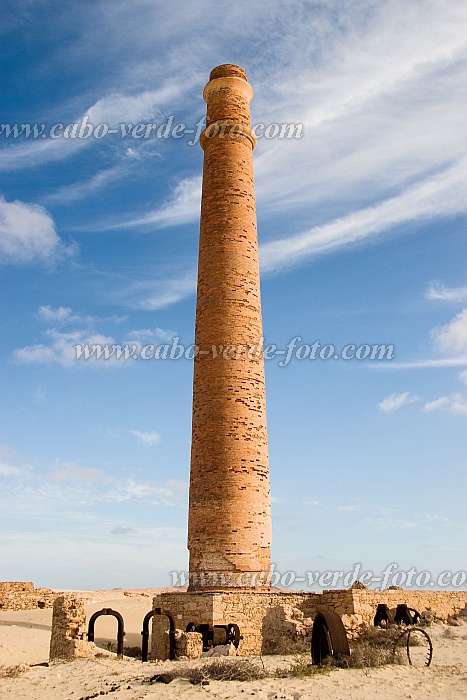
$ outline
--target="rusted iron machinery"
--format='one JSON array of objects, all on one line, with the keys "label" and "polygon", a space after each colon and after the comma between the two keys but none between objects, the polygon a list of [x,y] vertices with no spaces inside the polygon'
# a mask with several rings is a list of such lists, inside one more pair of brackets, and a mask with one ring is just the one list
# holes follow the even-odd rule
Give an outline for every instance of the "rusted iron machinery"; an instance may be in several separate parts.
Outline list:
[{"label": "rusted iron machinery", "polygon": [[387,627],[392,623],[400,625],[416,625],[419,621],[422,615],[416,610],[409,607],[405,604],[399,604],[396,609],[395,613],[392,617],[389,607],[385,604],[378,604],[374,620],[374,626]]},{"label": "rusted iron machinery", "polygon": [[[419,612],[404,605],[399,605],[392,621],[387,604],[379,604],[374,620],[374,625],[387,630],[391,624],[407,625],[395,639],[392,653],[394,658],[398,650],[405,646],[408,662],[413,667],[430,666],[433,655],[433,647],[431,639],[427,632],[423,629],[414,625],[420,618]],[[313,625],[311,647],[312,664],[319,665],[331,657],[337,659],[351,655],[350,649],[345,628],[339,615],[333,612],[321,612],[316,615]]]},{"label": "rusted iron machinery", "polygon": [[[202,635],[203,645],[203,651],[207,651],[214,646],[224,645],[230,643],[237,649],[242,638],[238,625],[232,623],[225,625],[215,625],[211,627],[209,624],[197,624],[191,621],[186,627],[186,632],[197,632]],[[149,652],[149,623],[153,616],[158,615],[162,615],[168,618],[169,624],[169,656],[170,660],[176,659],[175,640],[175,623],[173,617],[170,613],[159,608],[156,608],[148,613],[143,620],[142,641],[142,661],[147,663]]]},{"label": "rusted iron machinery", "polygon": [[242,638],[238,625],[231,623],[224,625],[213,625],[212,627],[208,624],[197,624],[191,621],[186,628],[186,632],[196,632],[201,633],[203,641],[203,651],[207,651],[211,648],[216,646],[225,645],[231,643],[237,649]]}]

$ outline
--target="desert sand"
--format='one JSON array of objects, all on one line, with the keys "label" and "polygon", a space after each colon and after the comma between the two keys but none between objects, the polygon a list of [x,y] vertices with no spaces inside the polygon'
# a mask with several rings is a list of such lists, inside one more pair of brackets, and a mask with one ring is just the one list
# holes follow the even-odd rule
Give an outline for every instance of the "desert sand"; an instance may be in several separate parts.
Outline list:
[{"label": "desert sand", "polygon": [[[80,659],[64,662],[55,662],[47,666],[35,666],[48,662],[52,610],[48,609],[27,611],[0,611],[0,700],[81,700],[108,695],[123,700],[158,697],[162,700],[173,700],[181,695],[187,698],[209,696],[221,699],[234,699],[253,695],[259,700],[273,699],[298,700],[302,698],[365,700],[376,698],[383,700],[440,698],[453,699],[467,698],[467,624],[453,627],[442,624],[433,625],[427,630],[432,638],[434,647],[433,663],[429,668],[416,668],[405,665],[394,665],[369,669],[337,669],[304,678],[269,678],[253,681],[210,681],[209,685],[191,685],[188,680],[177,679],[168,685],[148,682],[151,677],[186,661],[144,663],[130,656],[119,659],[103,649],[115,640],[116,624],[115,618],[103,617],[96,622],[96,641],[106,655],[90,660]],[[141,642],[141,625],[144,614],[150,610],[154,590],[126,592],[118,591],[82,592],[89,602],[86,608],[87,615],[103,607],[111,607],[122,613],[125,621],[125,647],[139,647]],[[293,662],[293,657],[266,657],[251,660],[270,671],[286,667]]]}]

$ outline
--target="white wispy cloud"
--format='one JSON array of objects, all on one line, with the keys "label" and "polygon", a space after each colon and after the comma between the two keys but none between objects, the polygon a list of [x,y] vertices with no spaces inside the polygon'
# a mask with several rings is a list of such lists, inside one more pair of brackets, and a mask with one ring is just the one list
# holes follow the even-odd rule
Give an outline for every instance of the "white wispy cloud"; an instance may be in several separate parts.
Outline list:
[{"label": "white wispy cloud", "polygon": [[3,462],[0,462],[0,476],[12,476],[20,474],[20,470],[15,467],[12,466]]},{"label": "white wispy cloud", "polygon": [[84,316],[74,313],[71,308],[61,306],[54,308],[49,305],[43,305],[38,308],[38,317],[45,322],[51,322],[60,325],[64,325],[74,323],[90,324],[100,322],[111,322],[117,324],[121,323],[127,320],[127,316],[119,316],[113,315],[108,317],[88,316]]},{"label": "white wispy cloud", "polygon": [[125,228],[136,228],[153,227],[160,228],[185,224],[198,220],[200,215],[201,193],[201,177],[197,176],[184,179],[177,183],[170,198],[158,208],[149,212],[142,216],[131,217],[126,221],[121,222],[121,217],[117,220],[94,224],[93,230],[109,230]]},{"label": "white wispy cloud", "polygon": [[[38,308],[38,318],[55,326],[44,331],[47,342],[39,343],[14,350],[13,359],[18,364],[56,364],[66,367],[110,367],[123,366],[125,360],[132,359],[134,353],[145,344],[154,343],[168,343],[178,335],[175,331],[157,327],[153,329],[136,329],[125,333],[125,339],[118,342],[114,337],[95,330],[94,325],[105,322],[120,323],[128,318],[116,316],[105,317],[83,316],[73,313],[71,307],[43,305]],[[83,327],[65,331],[59,328],[71,324]]]},{"label": "white wispy cloud", "polygon": [[441,397],[430,402],[425,403],[424,408],[424,412],[432,412],[440,410],[448,410],[450,413],[467,415],[467,397],[458,393],[457,393]]},{"label": "white wispy cloud", "polygon": [[66,367],[74,366],[79,367],[107,367],[124,366],[124,362],[118,360],[115,355],[105,360],[102,355],[99,359],[95,354],[85,361],[83,356],[77,359],[76,345],[97,345],[102,346],[107,345],[112,346],[116,343],[115,338],[98,333],[91,333],[82,330],[67,333],[63,333],[53,329],[49,329],[44,334],[49,340],[48,344],[42,343],[24,347],[14,350],[13,355],[15,362],[22,364],[56,364]]},{"label": "white wispy cloud", "polygon": [[44,305],[39,307],[38,311],[38,315],[41,319],[46,321],[61,322],[68,322],[72,319],[75,318],[72,314],[72,309],[67,307],[63,307],[61,306],[54,309],[49,305]]},{"label": "white wispy cloud", "polygon": [[431,332],[431,336],[434,342],[435,348],[438,352],[445,354],[450,354],[456,356],[467,356],[467,308],[465,308],[452,319],[448,324],[435,328]]},{"label": "white wispy cloud", "polygon": [[[95,126],[104,124],[111,128],[117,128],[120,123],[142,122],[162,114],[161,109],[179,94],[179,87],[175,84],[168,83],[154,90],[145,90],[134,94],[116,93],[111,93],[98,100],[78,117],[68,122],[64,118],[58,119],[57,123],[67,126],[67,124],[76,124],[78,133],[86,134],[86,124]],[[92,135],[86,138],[66,138],[60,137],[30,140],[19,143],[10,144],[0,149],[0,170],[10,170],[33,167],[47,162],[64,159],[73,155],[83,148],[101,141]],[[58,136],[63,133],[63,129],[56,132]]]},{"label": "white wispy cloud", "polygon": [[65,246],[57,233],[53,219],[43,207],[18,201],[8,202],[0,195],[0,263],[19,264],[28,264],[36,262],[53,262],[62,257],[70,255],[76,252],[76,245]]},{"label": "white wispy cloud", "polygon": [[16,476],[21,474],[21,470],[15,466],[10,463],[16,452],[9,446],[4,444],[0,444],[0,476]]},{"label": "white wispy cloud", "polygon": [[135,430],[131,430],[130,432],[138,441],[144,445],[153,447],[161,441],[161,436],[158,432],[154,431],[149,431],[147,432]]},{"label": "white wispy cloud", "polygon": [[139,342],[158,341],[156,342],[164,341],[168,342],[179,335],[174,331],[157,327],[153,329],[142,329],[129,331],[126,335],[128,342],[135,341]]},{"label": "white wispy cloud", "polygon": [[439,282],[433,281],[430,284],[426,293],[426,298],[432,300],[436,300],[462,303],[467,302],[467,286],[465,287],[449,288]]},{"label": "white wispy cloud", "polygon": [[436,216],[448,215],[467,211],[467,160],[408,188],[401,194],[368,208],[354,212],[324,225],[314,227],[305,232],[263,244],[260,249],[261,266],[263,271],[273,270],[278,267],[295,264],[310,256],[328,252],[342,246],[357,243],[381,233],[395,226]]},{"label": "white wispy cloud", "polygon": [[394,393],[388,396],[379,403],[378,406],[379,410],[386,413],[394,412],[399,409],[406,405],[408,405],[420,400],[420,396],[412,395],[408,392],[402,392],[400,393]]},{"label": "white wispy cloud", "polygon": [[[349,15],[339,7],[339,15],[346,20],[345,30],[331,29],[326,37],[327,46],[320,45],[320,61],[305,61],[301,44],[311,27],[306,23],[291,43],[289,56],[274,87],[270,78],[259,95],[260,105],[253,104],[253,110],[271,118],[270,102],[274,101],[273,121],[303,122],[305,136],[299,141],[260,141],[255,166],[258,197],[261,207],[301,209],[308,201],[314,209],[317,202],[339,202],[341,207],[361,210],[363,204],[379,199],[385,199],[433,173],[456,163],[465,153],[464,127],[466,111],[465,86],[467,48],[462,27],[467,13],[461,2],[450,3],[449,10],[422,2],[414,2],[408,7],[395,0],[378,6],[363,3],[359,11]],[[267,100],[268,90],[273,100]]]},{"label": "white wispy cloud", "polygon": [[74,462],[63,461],[53,467],[52,471],[45,475],[31,470],[22,478],[19,472],[5,474],[6,479],[0,498],[1,512],[3,517],[16,515],[20,512],[27,512],[31,516],[44,517],[44,513],[51,517],[62,513],[69,509],[92,508],[98,504],[132,502],[151,505],[158,504],[168,506],[181,505],[186,502],[188,485],[185,481],[170,480],[164,481],[142,480],[132,476],[127,477],[117,476],[101,469],[83,466]]},{"label": "white wispy cloud", "polygon": [[52,472],[49,478],[53,481],[58,482],[74,481],[81,482],[89,482],[105,476],[104,471],[97,468],[83,466],[71,461],[65,461],[61,463],[60,467]]},{"label": "white wispy cloud", "polygon": [[193,295],[196,290],[196,270],[193,269],[180,276],[171,278],[150,280],[141,280],[128,285],[123,292],[118,292],[114,298],[127,306],[149,310],[158,310],[166,308],[171,305]]},{"label": "white wispy cloud", "polygon": [[447,367],[458,367],[467,366],[467,309],[464,309],[459,313],[445,325],[433,328],[430,333],[430,338],[432,342],[434,351],[439,355],[445,355],[445,357],[432,357],[403,362],[392,362],[387,365],[387,369],[401,369]]},{"label": "white wispy cloud", "polygon": [[[305,9],[302,2],[297,5],[299,21],[274,1],[274,20],[268,21],[249,6],[250,21],[261,23],[265,43],[273,41],[264,65],[253,62],[250,78],[255,90],[252,112],[253,123],[303,123],[305,135],[300,139],[260,139],[255,154],[256,187],[259,211],[265,216],[287,215],[288,225],[278,241],[268,241],[263,248],[264,268],[296,264],[309,255],[364,240],[395,225],[465,211],[465,122],[467,118],[467,46],[464,29],[467,13],[464,3],[454,0],[449,3],[449,10],[434,3],[417,2],[409,4],[391,0],[381,5],[364,1],[351,10],[340,3],[327,3],[326,8]],[[111,222],[111,226],[165,226],[198,219],[199,177],[182,180],[173,198],[147,215],[130,217],[127,222]],[[194,13],[212,27],[211,8],[200,2]],[[237,30],[223,18],[219,20],[224,33]],[[186,47],[189,52],[193,37],[187,26]],[[338,26],[330,18],[333,11],[341,18]],[[217,32],[210,37],[212,45],[223,36]],[[340,213],[330,220],[330,211]]]},{"label": "white wispy cloud", "polygon": [[144,120],[153,119],[161,115],[161,106],[172,100],[180,93],[179,85],[168,83],[157,89],[144,91],[133,94],[126,94],[117,92],[105,96],[92,105],[83,116],[87,116],[90,123],[94,125],[105,124],[112,128],[116,128],[121,123],[137,123]]},{"label": "white wispy cloud", "polygon": [[43,202],[49,204],[71,204],[97,192],[109,184],[117,181],[125,176],[127,172],[127,168],[120,166],[116,166],[99,172],[84,181],[78,182],[60,187],[59,189],[46,195],[42,199]]},{"label": "white wispy cloud", "polygon": [[453,367],[451,368],[467,366],[467,355],[465,356],[447,358],[432,358],[408,361],[406,362],[392,362],[389,364],[385,365],[385,369],[412,369],[435,368],[446,368]]}]

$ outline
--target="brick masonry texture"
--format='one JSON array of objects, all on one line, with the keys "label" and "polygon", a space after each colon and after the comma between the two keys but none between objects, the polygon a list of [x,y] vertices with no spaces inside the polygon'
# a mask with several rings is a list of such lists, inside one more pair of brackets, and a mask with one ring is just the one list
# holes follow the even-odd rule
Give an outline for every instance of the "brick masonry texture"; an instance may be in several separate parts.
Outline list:
[{"label": "brick masonry texture", "polygon": [[245,586],[244,572],[256,573],[253,585],[260,588],[268,585],[270,574],[271,521],[264,376],[264,361],[260,353],[255,356],[240,352],[235,359],[228,359],[221,354],[213,357],[212,346],[256,346],[261,339],[262,328],[252,150],[254,141],[248,134],[250,125],[249,103],[253,93],[242,68],[230,64],[214,68],[204,94],[207,105],[207,127],[227,122],[238,125],[244,133],[217,135],[203,138],[204,158],[196,319],[196,344],[200,349],[194,367],[192,445],[188,534],[190,589],[214,588],[221,574],[226,588]]}]

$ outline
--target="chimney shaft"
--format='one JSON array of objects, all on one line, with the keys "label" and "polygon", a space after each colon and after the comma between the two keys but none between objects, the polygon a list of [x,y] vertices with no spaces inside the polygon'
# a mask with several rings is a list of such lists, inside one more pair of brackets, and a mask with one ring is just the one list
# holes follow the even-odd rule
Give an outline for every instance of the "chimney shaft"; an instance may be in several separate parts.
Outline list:
[{"label": "chimney shaft", "polygon": [[199,348],[194,363],[192,444],[188,535],[190,590],[268,587],[270,579],[271,524],[264,371],[256,214],[252,152],[256,139],[250,128],[250,103],[253,93],[244,69],[228,64],[213,69],[203,94],[207,107],[207,124],[200,141],[204,151],[203,183],[200,232],[195,344]]}]

